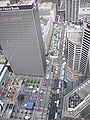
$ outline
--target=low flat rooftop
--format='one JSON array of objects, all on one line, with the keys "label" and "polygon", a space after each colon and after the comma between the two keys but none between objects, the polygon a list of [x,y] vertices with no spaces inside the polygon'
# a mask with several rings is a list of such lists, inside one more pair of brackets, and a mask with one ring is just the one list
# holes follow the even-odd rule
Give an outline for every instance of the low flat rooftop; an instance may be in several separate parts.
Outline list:
[{"label": "low flat rooftop", "polygon": [[11,4],[7,1],[4,5],[3,2],[0,2],[0,11],[5,11],[18,10],[32,9],[37,6],[36,5],[37,0],[21,0],[16,4]]},{"label": "low flat rooftop", "polygon": [[0,3],[0,7],[7,6],[9,3],[9,6],[16,5],[31,5],[37,0],[21,0],[16,4],[10,4],[9,0],[4,0],[6,1],[1,0]]},{"label": "low flat rooftop", "polygon": [[81,26],[68,26],[67,31],[67,36],[68,40],[77,45],[81,45],[82,41],[82,32],[83,34],[82,28],[79,27]]},{"label": "low flat rooftop", "polygon": [[38,5],[40,10],[41,9],[52,9],[53,5],[53,3],[51,2],[43,2],[45,3],[39,3]]},{"label": "low flat rooftop", "polygon": [[63,116],[72,117],[76,117],[74,118],[79,117],[79,115],[83,109],[84,110],[90,103],[90,78],[87,79],[87,80],[83,82],[83,83],[73,90],[68,94],[64,97],[64,101],[63,112]]}]

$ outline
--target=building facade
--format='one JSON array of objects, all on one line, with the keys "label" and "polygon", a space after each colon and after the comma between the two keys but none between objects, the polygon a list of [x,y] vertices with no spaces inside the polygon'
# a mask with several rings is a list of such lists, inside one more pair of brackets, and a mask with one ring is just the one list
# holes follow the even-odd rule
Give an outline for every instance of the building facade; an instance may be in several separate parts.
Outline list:
[{"label": "building facade", "polygon": [[83,24],[84,24],[83,27],[84,28],[75,28],[73,27],[67,28],[67,32],[68,48],[68,63],[67,76],[68,80],[73,81],[71,82],[79,80],[79,77],[84,76],[89,73],[89,70],[88,70],[90,67],[87,65],[90,65],[90,16],[86,16],[88,17],[85,17]]},{"label": "building facade", "polygon": [[38,76],[44,76],[46,65],[44,48],[43,43],[42,36],[41,32],[39,15],[38,10],[37,2],[32,0],[26,3],[24,0],[24,3],[18,3],[18,5],[10,5],[5,7],[1,6],[0,9],[0,43],[4,51],[5,55],[6,58],[8,59],[11,66],[15,74],[33,75]]},{"label": "building facade", "polygon": [[67,75],[67,79],[71,81],[71,82],[76,81],[78,81],[80,76],[81,76],[81,73],[79,71],[80,55],[81,51],[82,35],[82,29],[80,28],[79,28],[72,27],[68,28],[67,32],[68,46],[68,64]]},{"label": "building facade", "polygon": [[65,20],[69,22],[74,22],[74,23],[78,22],[79,12],[79,7],[80,1],[78,0],[65,0]]},{"label": "building facade", "polygon": [[90,1],[88,0],[65,0],[65,20],[69,22],[77,23],[81,21],[82,19],[83,21],[83,17],[87,16],[85,15],[90,15]]},{"label": "building facade", "polygon": [[87,66],[89,58],[88,60],[90,52],[90,16],[87,16],[84,21],[84,26],[83,35],[82,44],[82,48],[81,52],[82,50],[81,55],[80,64],[80,68],[79,68],[81,73],[84,74],[86,73]]}]

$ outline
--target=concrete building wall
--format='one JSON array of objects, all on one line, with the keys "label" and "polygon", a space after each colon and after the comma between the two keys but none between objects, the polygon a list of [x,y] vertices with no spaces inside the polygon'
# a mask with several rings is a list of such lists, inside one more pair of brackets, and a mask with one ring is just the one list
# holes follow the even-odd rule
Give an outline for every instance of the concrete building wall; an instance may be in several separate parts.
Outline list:
[{"label": "concrete building wall", "polygon": [[38,9],[36,8],[35,10],[31,9],[26,10],[22,10],[0,11],[0,43],[4,51],[6,58],[8,59],[11,66],[15,74],[20,74],[33,75],[44,76],[45,69],[46,65],[45,60],[45,55],[44,51],[42,38],[41,33],[40,24],[39,20]]}]

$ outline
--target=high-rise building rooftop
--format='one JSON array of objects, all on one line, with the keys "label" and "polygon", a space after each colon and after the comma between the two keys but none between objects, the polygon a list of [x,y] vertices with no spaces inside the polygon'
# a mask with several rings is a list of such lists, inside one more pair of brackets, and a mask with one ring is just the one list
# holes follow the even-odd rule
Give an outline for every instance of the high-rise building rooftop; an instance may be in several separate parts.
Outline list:
[{"label": "high-rise building rooftop", "polygon": [[[64,105],[63,112],[63,116],[77,118],[79,118],[80,114],[86,107],[90,105],[90,101],[89,103],[90,99],[90,78],[89,78],[85,81],[75,89],[68,94],[64,97]],[[90,110],[90,106],[89,109],[87,112],[87,114],[88,114]],[[84,114],[83,116],[85,117]]]}]

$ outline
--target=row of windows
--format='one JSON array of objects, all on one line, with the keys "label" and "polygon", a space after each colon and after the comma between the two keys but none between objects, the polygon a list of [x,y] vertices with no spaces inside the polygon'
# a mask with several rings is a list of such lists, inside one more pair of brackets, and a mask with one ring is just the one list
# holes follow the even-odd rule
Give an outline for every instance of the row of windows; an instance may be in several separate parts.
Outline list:
[{"label": "row of windows", "polygon": [[90,36],[90,34],[86,32],[84,32],[84,34]]},{"label": "row of windows", "polygon": [[83,75],[84,74],[84,70],[80,69],[80,71]]},{"label": "row of windows", "polygon": [[84,74],[85,69],[85,65],[84,67],[80,67],[80,71]]},{"label": "row of windows", "polygon": [[85,43],[82,47],[82,52],[83,52],[87,53],[89,49],[89,47],[85,46]]},{"label": "row of windows", "polygon": [[83,64],[81,61],[82,65],[80,67],[80,69],[86,70],[85,69],[86,64]]},{"label": "row of windows", "polygon": [[85,71],[85,65],[84,64],[80,66],[80,69],[84,71]]},{"label": "row of windows", "polygon": [[69,52],[71,52],[71,53],[75,51],[73,50],[75,49],[69,48]]},{"label": "row of windows", "polygon": [[88,50],[90,49],[86,49],[85,46],[82,50],[82,54],[86,54],[84,55],[88,54]]},{"label": "row of windows", "polygon": [[69,47],[72,48],[75,46],[71,44],[70,45],[69,43]]},{"label": "row of windows", "polygon": [[84,39],[87,39],[85,40],[90,41],[85,35],[84,34]]},{"label": "row of windows", "polygon": [[73,54],[70,54],[69,52],[69,58],[73,58]]},{"label": "row of windows", "polygon": [[74,46],[70,45],[69,44],[69,49],[74,49]]},{"label": "row of windows", "polygon": [[81,58],[80,66],[86,66],[86,61],[83,61]]},{"label": "row of windows", "polygon": [[86,32],[88,31],[84,31],[84,35],[85,34],[89,36],[90,36],[90,31]]},{"label": "row of windows", "polygon": [[86,62],[87,59],[81,59],[81,61],[85,66]]},{"label": "row of windows", "polygon": [[74,46],[70,46],[69,44],[69,49],[70,49],[74,50]]},{"label": "row of windows", "polygon": [[74,45],[69,42],[69,47],[73,47]]},{"label": "row of windows", "polygon": [[89,40],[87,40],[84,36],[83,42],[87,43],[89,45],[90,44]]},{"label": "row of windows", "polygon": [[73,56],[74,52],[73,50],[69,50],[69,54],[72,54]]},{"label": "row of windows", "polygon": [[87,50],[83,49],[82,52],[82,56],[86,56],[85,57],[88,55],[89,49]]},{"label": "row of windows", "polygon": [[74,46],[69,44],[69,48],[70,48],[74,49]]},{"label": "row of windows", "polygon": [[86,64],[86,61],[82,61],[81,59],[81,61],[80,64],[81,62],[80,66],[84,66],[85,68]]},{"label": "row of windows", "polygon": [[86,46],[85,43],[82,47],[82,51],[87,53],[89,49],[89,46]]},{"label": "row of windows", "polygon": [[84,34],[84,35],[88,40],[90,37],[88,36],[86,35],[88,34]]},{"label": "row of windows", "polygon": [[88,53],[86,54],[84,53],[83,52],[81,57],[84,59],[86,59],[88,55]]},{"label": "row of windows", "polygon": [[89,54],[85,54],[85,52],[83,55],[83,52],[81,58],[86,59],[88,55]]},{"label": "row of windows", "polygon": [[69,62],[70,60],[73,61],[73,56],[72,56],[70,57],[69,58]]},{"label": "row of windows", "polygon": [[80,68],[85,68],[86,65],[85,62],[81,61],[80,64]]},{"label": "row of windows", "polygon": [[74,51],[75,50],[71,48],[70,47],[69,52],[73,53]]},{"label": "row of windows", "polygon": [[87,31],[85,32],[90,33],[90,31],[89,31],[85,29],[84,31]]},{"label": "row of windows", "polygon": [[83,46],[85,46],[88,50],[89,48],[88,42],[87,44],[84,40],[83,42]]},{"label": "row of windows", "polygon": [[70,40],[69,43],[71,46],[74,46],[72,42]]}]

